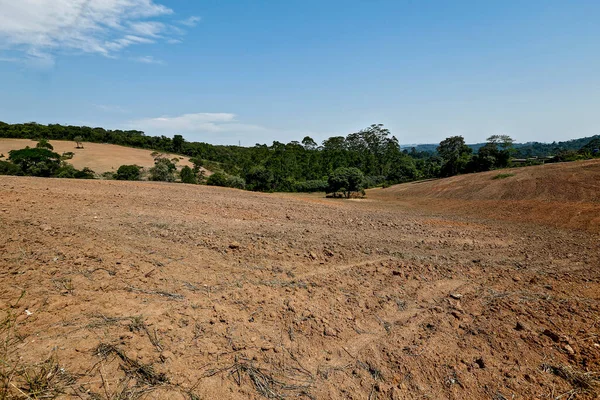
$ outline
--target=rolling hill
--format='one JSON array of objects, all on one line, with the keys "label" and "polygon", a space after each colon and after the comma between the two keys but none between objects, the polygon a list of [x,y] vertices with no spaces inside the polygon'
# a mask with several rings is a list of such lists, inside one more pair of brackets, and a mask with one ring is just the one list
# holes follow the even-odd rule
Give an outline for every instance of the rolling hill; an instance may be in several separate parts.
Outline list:
[{"label": "rolling hill", "polygon": [[[89,143],[86,142],[83,149],[77,149],[73,141],[67,141],[51,140],[50,142],[54,148],[54,151],[60,154],[67,152],[74,152],[74,157],[68,162],[78,169],[86,167],[90,168],[99,174],[109,171],[116,171],[121,165],[128,164],[135,164],[147,168],[152,167],[154,163],[151,150],[139,149],[109,144]],[[10,150],[22,149],[27,146],[31,147],[35,147],[36,141],[25,139],[0,139],[0,154],[4,154],[7,158]],[[179,157],[180,159],[178,166],[181,167],[185,165],[192,167],[192,164],[187,157],[171,154],[167,154],[168,158]]]},{"label": "rolling hill", "polygon": [[417,206],[432,210],[441,210],[487,218],[520,221],[539,222],[555,226],[600,231],[600,159],[586,161],[551,164],[464,175],[443,179],[408,183],[394,186],[386,189],[377,189],[369,191],[369,197],[391,201],[401,201],[406,206]]}]

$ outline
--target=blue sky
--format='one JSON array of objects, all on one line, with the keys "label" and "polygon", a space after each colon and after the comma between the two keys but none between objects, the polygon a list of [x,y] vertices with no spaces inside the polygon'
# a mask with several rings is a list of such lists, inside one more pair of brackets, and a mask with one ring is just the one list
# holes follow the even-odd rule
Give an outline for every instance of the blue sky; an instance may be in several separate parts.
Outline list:
[{"label": "blue sky", "polygon": [[450,135],[463,135],[468,142],[479,142],[493,134],[509,134],[519,141],[553,141],[600,134],[600,1],[458,1],[316,0],[256,1],[197,0],[0,0],[0,121],[58,123],[141,130],[153,135],[182,133],[187,139],[219,144],[288,142],[309,135],[318,141],[333,135],[346,135],[374,123],[384,123],[402,143],[435,143]]}]

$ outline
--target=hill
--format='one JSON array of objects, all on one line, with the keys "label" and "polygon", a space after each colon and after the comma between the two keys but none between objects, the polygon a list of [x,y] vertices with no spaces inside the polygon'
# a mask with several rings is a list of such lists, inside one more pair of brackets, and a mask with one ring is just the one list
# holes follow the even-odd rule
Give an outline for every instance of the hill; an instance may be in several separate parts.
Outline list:
[{"label": "hill", "polygon": [[[69,141],[51,140],[50,142],[54,148],[54,151],[60,154],[67,152],[74,152],[74,157],[68,162],[78,169],[88,167],[99,174],[109,171],[115,172],[121,165],[128,164],[135,164],[147,168],[154,166],[154,158],[151,156],[152,150],[139,149],[109,144],[91,143],[84,143],[84,149],[77,149],[73,141]],[[35,147],[37,142],[26,139],[0,139],[0,154],[4,154],[7,158],[10,150],[22,149],[27,146],[31,147]],[[188,158],[172,154],[168,154],[169,158],[177,157],[181,159],[178,164],[179,168],[185,165],[193,167]]]},{"label": "hill", "polygon": [[483,218],[495,218],[517,221],[541,222],[557,226],[588,229],[594,231],[600,231],[600,159],[575,162],[551,164],[456,176],[444,179],[407,183],[384,189],[369,190],[370,197],[418,204],[428,209],[442,209]]}]

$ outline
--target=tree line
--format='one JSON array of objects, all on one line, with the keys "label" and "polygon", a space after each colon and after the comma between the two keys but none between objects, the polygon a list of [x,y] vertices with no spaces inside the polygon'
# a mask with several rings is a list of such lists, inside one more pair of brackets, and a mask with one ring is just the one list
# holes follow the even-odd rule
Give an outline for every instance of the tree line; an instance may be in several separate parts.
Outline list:
[{"label": "tree line", "polygon": [[[435,151],[419,151],[416,147],[402,150],[398,139],[382,124],[374,124],[362,130],[343,136],[330,137],[319,144],[308,136],[299,141],[284,143],[276,141],[271,145],[259,144],[249,147],[213,145],[200,142],[188,142],[180,134],[171,138],[164,136],[148,136],[137,130],[115,130],[54,124],[44,125],[35,123],[11,124],[0,122],[0,137],[75,141],[79,145],[83,142],[107,143],[154,150],[163,153],[173,153],[188,156],[194,164],[194,169],[187,167],[178,172],[172,161],[158,156],[150,179],[172,181],[177,179],[189,183],[201,183],[242,188],[258,191],[288,191],[313,192],[348,188],[333,184],[335,175],[342,180],[355,175],[357,170],[362,176],[362,182],[354,188],[364,188],[430,178],[445,177],[466,173],[486,171],[510,166],[512,158],[519,154],[512,139],[505,135],[494,135],[487,139],[486,143],[478,145],[476,150],[466,144],[461,136],[449,137],[436,146]],[[199,173],[202,166],[216,173],[205,180]],[[579,158],[587,156],[574,151],[568,158]],[[130,174],[133,166],[128,166]],[[593,154],[593,148],[587,155]]]}]

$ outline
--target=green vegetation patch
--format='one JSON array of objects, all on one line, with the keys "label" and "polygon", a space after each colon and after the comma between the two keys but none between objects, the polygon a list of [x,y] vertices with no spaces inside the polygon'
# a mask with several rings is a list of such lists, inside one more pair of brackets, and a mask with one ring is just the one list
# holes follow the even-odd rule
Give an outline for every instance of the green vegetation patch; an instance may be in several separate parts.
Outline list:
[{"label": "green vegetation patch", "polygon": [[500,173],[502,174],[495,175],[492,179],[494,180],[501,179],[505,179],[516,175],[512,173]]}]

